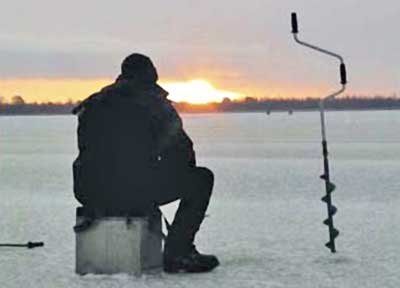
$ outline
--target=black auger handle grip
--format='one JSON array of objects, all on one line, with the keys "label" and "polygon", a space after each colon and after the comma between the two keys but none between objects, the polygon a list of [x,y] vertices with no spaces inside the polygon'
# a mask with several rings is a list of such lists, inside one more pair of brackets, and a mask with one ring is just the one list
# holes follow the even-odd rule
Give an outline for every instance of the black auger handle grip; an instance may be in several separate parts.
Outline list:
[{"label": "black auger handle grip", "polygon": [[44,243],[42,242],[28,242],[26,245],[27,248],[32,249],[38,247],[43,247],[44,245]]},{"label": "black auger handle grip", "polygon": [[297,34],[298,32],[298,28],[297,15],[294,11],[292,14],[291,12],[291,21],[292,29],[292,33]]},{"label": "black auger handle grip", "polygon": [[347,74],[346,67],[344,63],[341,63],[340,66],[340,70],[341,84],[343,85],[347,84]]}]

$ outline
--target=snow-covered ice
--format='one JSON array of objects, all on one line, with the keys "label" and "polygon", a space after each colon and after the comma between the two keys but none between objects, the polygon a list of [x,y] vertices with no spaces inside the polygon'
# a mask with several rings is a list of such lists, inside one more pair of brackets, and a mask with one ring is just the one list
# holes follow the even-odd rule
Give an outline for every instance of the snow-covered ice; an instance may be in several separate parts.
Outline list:
[{"label": "snow-covered ice", "polygon": [[[195,142],[199,164],[210,167],[216,175],[214,194],[206,219],[197,240],[200,251],[215,253],[221,259],[221,266],[211,273],[198,275],[148,275],[138,278],[125,275],[105,276],[77,276],[74,272],[74,234],[72,230],[77,204],[73,197],[71,165],[76,153],[76,120],[73,116],[41,117],[0,117],[0,242],[45,241],[45,247],[32,250],[0,248],[0,285],[5,288],[30,287],[249,287],[400,287],[400,198],[399,194],[400,148],[400,111],[371,112],[327,112],[327,121],[332,177],[337,186],[333,199],[339,210],[334,222],[341,233],[337,241],[338,254],[332,255],[324,246],[328,236],[327,227],[321,224],[326,215],[326,208],[320,200],[324,193],[323,182],[319,179],[322,169],[318,113],[314,112],[287,114],[283,113],[261,114],[218,114],[184,115],[184,123]],[[176,204],[164,208],[168,217],[172,219]]]}]

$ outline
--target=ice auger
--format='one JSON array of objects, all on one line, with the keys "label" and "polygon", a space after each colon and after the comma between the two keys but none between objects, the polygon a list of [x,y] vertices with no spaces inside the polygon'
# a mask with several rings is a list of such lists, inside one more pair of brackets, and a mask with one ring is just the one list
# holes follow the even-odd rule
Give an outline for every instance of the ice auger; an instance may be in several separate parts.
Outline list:
[{"label": "ice auger", "polygon": [[325,183],[326,195],[321,200],[327,204],[327,210],[328,218],[322,222],[329,227],[329,242],[325,246],[330,249],[332,253],[336,253],[335,238],[339,236],[339,231],[334,226],[333,216],[337,213],[337,208],[332,203],[332,193],[336,187],[330,180],[328,153],[328,146],[326,138],[324,102],[332,99],[343,92],[345,90],[347,82],[346,67],[342,56],[308,43],[302,41],[298,39],[298,25],[296,12],[291,14],[292,33],[295,41],[299,44],[307,47],[330,56],[334,57],[340,61],[340,67],[339,65],[341,84],[341,88],[337,91],[325,97],[320,98],[320,113],[321,123],[322,145],[323,157],[324,173],[320,177]]}]

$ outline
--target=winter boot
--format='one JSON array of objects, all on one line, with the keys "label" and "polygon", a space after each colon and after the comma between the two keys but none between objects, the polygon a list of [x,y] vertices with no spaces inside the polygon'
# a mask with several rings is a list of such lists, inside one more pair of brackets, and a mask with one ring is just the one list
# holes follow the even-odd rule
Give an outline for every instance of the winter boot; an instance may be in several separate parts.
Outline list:
[{"label": "winter boot", "polygon": [[219,265],[219,262],[216,256],[212,255],[207,255],[199,253],[193,244],[193,247],[189,253],[185,255],[179,255],[179,256],[171,254],[167,251],[164,252],[163,264],[164,266],[164,271],[168,273],[196,273],[207,272],[211,271]]}]

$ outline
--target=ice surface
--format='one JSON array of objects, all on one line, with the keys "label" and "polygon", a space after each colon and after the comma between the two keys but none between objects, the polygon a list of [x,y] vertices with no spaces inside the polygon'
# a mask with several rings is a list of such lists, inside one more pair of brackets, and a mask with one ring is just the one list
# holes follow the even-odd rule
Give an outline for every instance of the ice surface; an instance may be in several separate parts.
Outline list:
[{"label": "ice surface", "polygon": [[[76,121],[75,117],[0,117],[0,212],[1,242],[45,241],[45,247],[32,250],[0,248],[0,284],[4,288],[30,287],[236,287],[400,287],[400,210],[399,181],[400,161],[400,111],[381,112],[327,112],[327,126],[333,182],[338,186],[332,199],[339,210],[334,220],[341,233],[337,240],[338,253],[334,256],[323,246],[328,237],[327,227],[321,224],[326,217],[326,208],[320,200],[324,193],[323,182],[318,178],[322,170],[318,113],[270,114],[230,114],[184,115],[184,124],[194,139],[199,164],[210,167],[216,175],[214,194],[203,228],[197,238],[199,250],[219,255],[222,265],[213,272],[202,275],[149,275],[136,279],[127,275],[105,276],[77,276],[74,272],[74,235],[72,229],[77,204],[72,195],[72,181],[71,164],[77,152],[75,135]],[[163,208],[172,219],[176,204]]]}]

